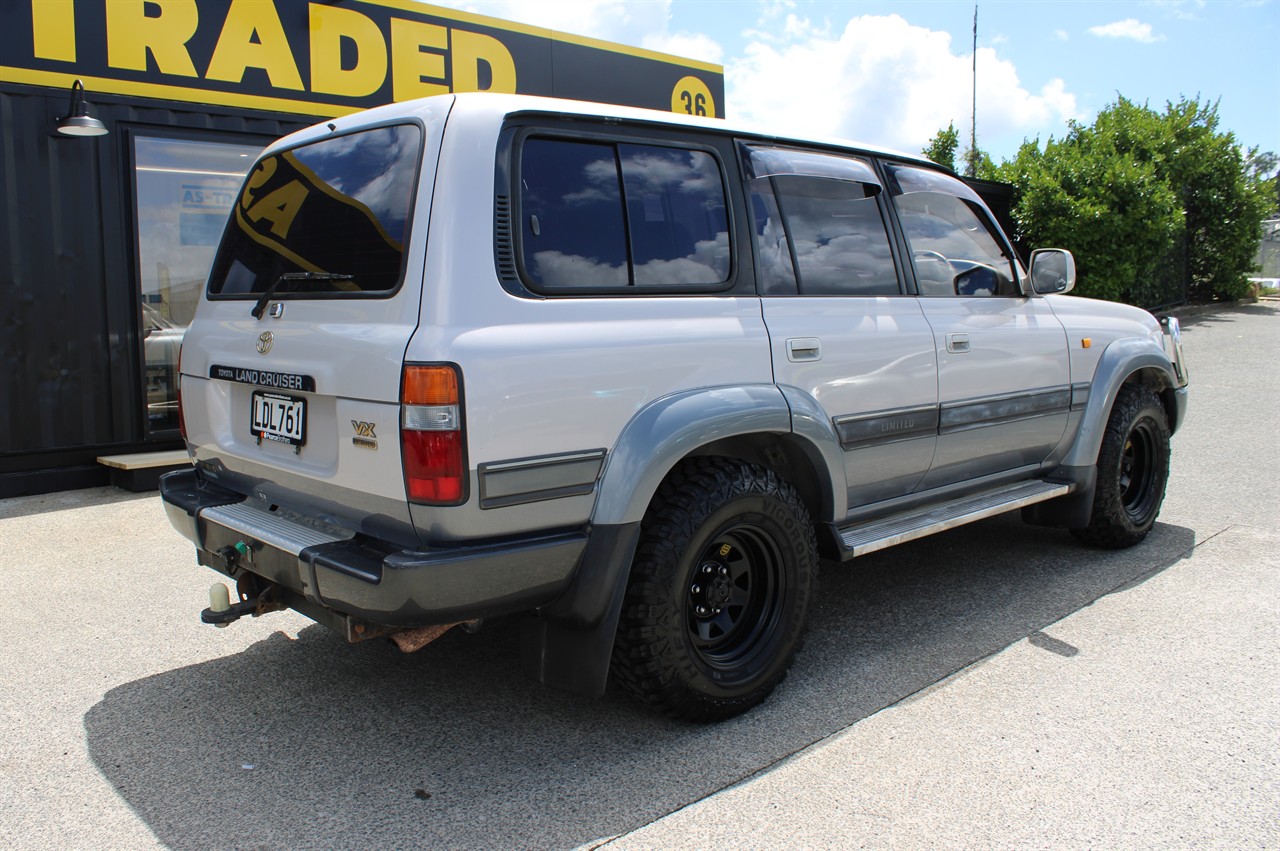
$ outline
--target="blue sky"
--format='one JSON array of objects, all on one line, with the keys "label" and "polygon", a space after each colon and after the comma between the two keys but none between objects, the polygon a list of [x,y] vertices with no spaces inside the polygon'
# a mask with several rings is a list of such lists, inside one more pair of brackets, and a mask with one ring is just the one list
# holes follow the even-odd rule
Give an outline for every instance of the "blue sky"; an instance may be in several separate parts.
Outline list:
[{"label": "blue sky", "polygon": [[[726,75],[725,114],[798,135],[833,135],[915,152],[952,119],[967,142],[970,117],[973,3],[926,0],[911,2],[816,2],[793,0],[445,0],[444,5],[722,64]],[[1064,135],[1069,118],[1087,123],[1119,94],[1157,109],[1182,96],[1219,101],[1220,129],[1233,131],[1241,144],[1280,153],[1280,4],[1274,0],[1151,0],[1128,2],[979,0],[978,7],[978,145],[999,160],[1012,156],[1023,139]]]}]

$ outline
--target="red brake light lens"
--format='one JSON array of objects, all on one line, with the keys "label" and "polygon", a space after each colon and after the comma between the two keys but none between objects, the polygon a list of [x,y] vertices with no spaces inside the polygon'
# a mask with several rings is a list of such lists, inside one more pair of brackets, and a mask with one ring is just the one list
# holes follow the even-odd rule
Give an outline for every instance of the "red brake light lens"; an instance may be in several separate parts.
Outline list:
[{"label": "red brake light lens", "polygon": [[402,434],[402,448],[408,495],[411,501],[436,504],[455,504],[461,501],[463,476],[462,461],[462,437],[459,431],[438,432],[405,430]]}]

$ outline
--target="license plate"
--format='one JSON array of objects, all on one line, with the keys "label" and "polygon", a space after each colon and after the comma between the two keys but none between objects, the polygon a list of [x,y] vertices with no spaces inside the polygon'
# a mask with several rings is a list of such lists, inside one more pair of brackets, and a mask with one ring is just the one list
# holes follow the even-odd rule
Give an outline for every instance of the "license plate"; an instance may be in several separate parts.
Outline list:
[{"label": "license plate", "polygon": [[251,431],[260,445],[263,439],[299,447],[305,443],[306,431],[306,400],[298,397],[256,391],[252,393],[251,416]]}]

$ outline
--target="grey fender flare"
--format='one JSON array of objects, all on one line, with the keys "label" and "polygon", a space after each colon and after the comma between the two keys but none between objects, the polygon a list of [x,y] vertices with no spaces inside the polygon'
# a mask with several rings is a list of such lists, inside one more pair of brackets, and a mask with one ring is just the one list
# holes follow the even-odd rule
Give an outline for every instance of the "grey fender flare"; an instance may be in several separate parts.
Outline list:
[{"label": "grey fender flare", "polygon": [[754,433],[790,433],[792,429],[791,410],[777,385],[761,384],[703,388],[682,392],[658,399],[638,412],[625,426],[608,458],[598,486],[598,496],[592,517],[592,525],[614,525],[639,522],[662,481],[679,460],[699,446],[725,438]]},{"label": "grey fender flare", "polygon": [[845,454],[831,418],[811,395],[796,387],[784,385],[780,387],[790,409],[792,430],[816,471],[823,490],[823,516],[814,520],[834,522],[844,518],[848,510],[848,489],[845,471]]},{"label": "grey fender flare", "polygon": [[1060,463],[1065,467],[1092,467],[1096,463],[1110,414],[1121,387],[1130,376],[1143,369],[1152,368],[1160,370],[1167,378],[1170,385],[1177,388],[1177,380],[1171,364],[1161,345],[1147,338],[1125,338],[1111,342],[1102,354],[1091,381],[1089,397],[1073,444]]},{"label": "grey fender flare", "polygon": [[701,388],[661,398],[638,411],[623,429],[609,455],[600,478],[587,546],[571,585],[561,597],[542,610],[525,642],[525,661],[531,673],[542,683],[586,695],[603,695],[631,560],[639,537],[641,521],[662,480],[679,461],[699,446],[725,438],[761,432],[782,434],[791,433],[791,412],[779,387],[771,384]]}]

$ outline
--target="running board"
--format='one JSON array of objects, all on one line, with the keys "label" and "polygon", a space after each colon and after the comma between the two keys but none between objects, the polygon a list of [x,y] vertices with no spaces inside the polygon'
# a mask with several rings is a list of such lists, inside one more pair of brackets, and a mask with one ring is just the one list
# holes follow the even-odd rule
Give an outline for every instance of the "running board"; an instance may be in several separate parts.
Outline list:
[{"label": "running board", "polygon": [[871,523],[840,530],[844,548],[843,558],[849,559],[989,517],[1068,494],[1074,490],[1073,484],[1036,480],[1007,486],[973,496],[968,496],[943,504],[888,517]]}]

